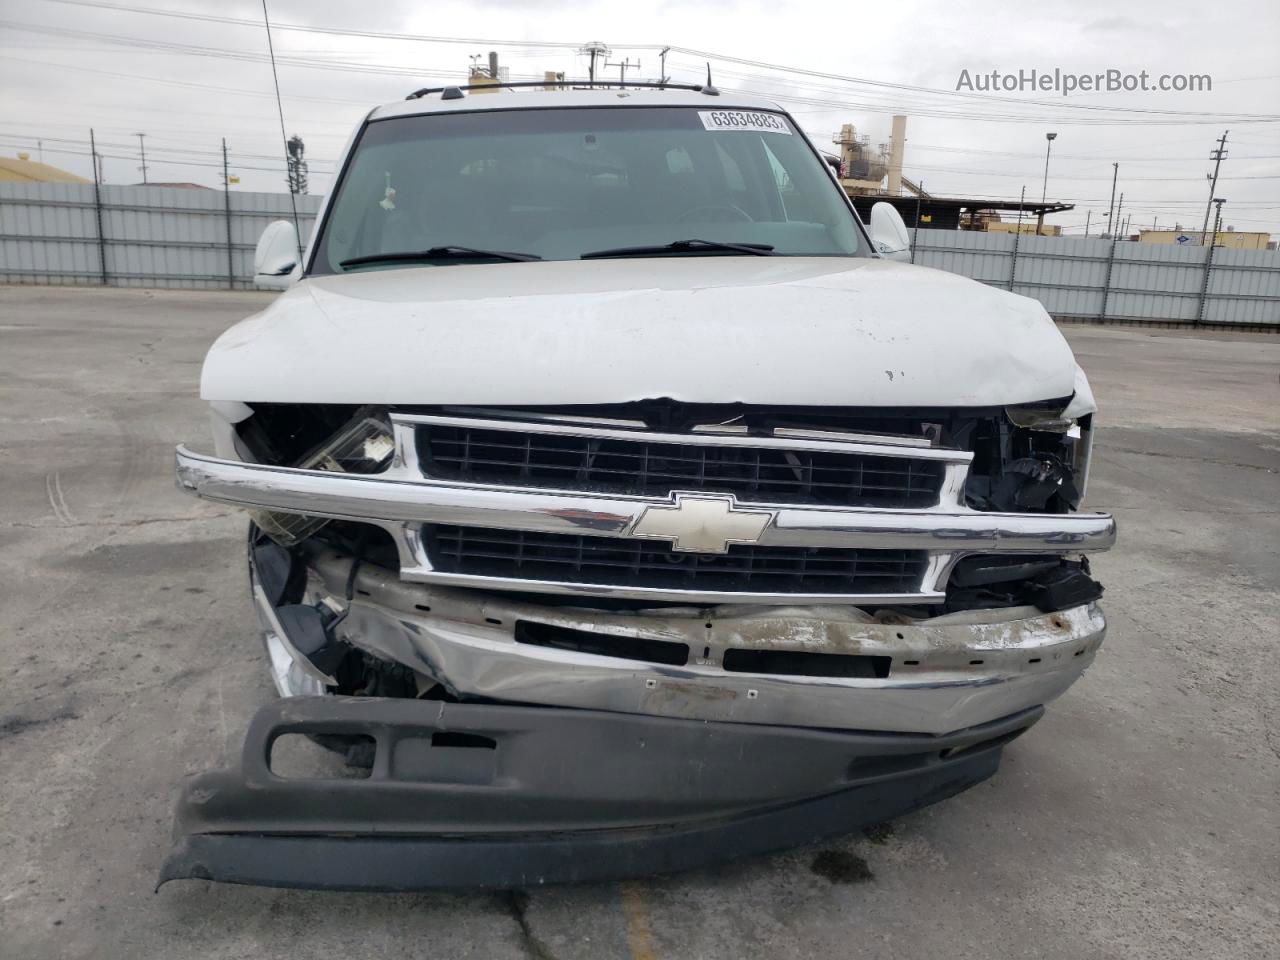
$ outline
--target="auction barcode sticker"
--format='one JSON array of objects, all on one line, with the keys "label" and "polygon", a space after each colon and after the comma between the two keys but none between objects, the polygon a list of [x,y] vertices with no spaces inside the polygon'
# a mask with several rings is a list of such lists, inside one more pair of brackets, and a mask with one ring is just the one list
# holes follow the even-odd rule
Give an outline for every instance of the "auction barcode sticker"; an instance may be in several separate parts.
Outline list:
[{"label": "auction barcode sticker", "polygon": [[786,120],[776,114],[761,112],[728,110],[724,111],[698,111],[705,129],[715,131],[734,131],[780,133],[790,135],[792,131]]}]

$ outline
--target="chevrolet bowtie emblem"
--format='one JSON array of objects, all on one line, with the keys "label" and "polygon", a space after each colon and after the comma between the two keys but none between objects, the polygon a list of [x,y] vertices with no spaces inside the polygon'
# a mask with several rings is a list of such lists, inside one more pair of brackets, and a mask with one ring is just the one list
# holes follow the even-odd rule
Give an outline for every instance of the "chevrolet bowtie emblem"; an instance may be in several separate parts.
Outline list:
[{"label": "chevrolet bowtie emblem", "polygon": [[633,537],[672,541],[672,551],[725,554],[732,543],[756,543],[775,518],[773,511],[740,509],[732,495],[723,496],[674,493],[674,506],[648,506],[631,531]]}]

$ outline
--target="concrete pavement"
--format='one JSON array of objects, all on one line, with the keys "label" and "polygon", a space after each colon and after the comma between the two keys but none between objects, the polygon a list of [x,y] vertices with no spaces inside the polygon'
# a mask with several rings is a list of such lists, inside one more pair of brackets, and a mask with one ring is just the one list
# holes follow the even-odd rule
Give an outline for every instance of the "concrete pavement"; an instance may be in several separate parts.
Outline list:
[{"label": "concrete pavement", "polygon": [[0,287],[0,939],[0,958],[458,957],[575,960],[772,957],[1046,958],[1273,957],[1280,955],[1280,447],[1280,337],[1212,339],[1124,329],[1066,328],[1103,407],[1089,506],[1118,514],[1120,547],[1096,561],[1112,630],[1095,666],[1029,735],[1014,743],[997,778],[969,793],[863,835],[730,867],[634,883],[510,894],[338,895],[179,882],[152,893],[181,777],[232,760],[253,709],[272,695],[243,582],[243,516],[177,494],[171,478],[171,449],[179,440],[208,445],[197,375],[205,348],[223,328],[270,299],[256,294]]}]

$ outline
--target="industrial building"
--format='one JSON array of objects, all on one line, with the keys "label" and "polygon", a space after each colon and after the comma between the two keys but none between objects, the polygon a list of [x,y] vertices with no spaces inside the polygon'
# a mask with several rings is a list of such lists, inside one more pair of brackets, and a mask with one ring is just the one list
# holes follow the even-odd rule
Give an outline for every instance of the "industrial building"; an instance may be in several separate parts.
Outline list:
[{"label": "industrial building", "polygon": [[29,153],[21,152],[14,157],[0,157],[0,182],[67,183],[88,183],[92,181],[44,163],[31,160]]},{"label": "industrial building", "polygon": [[878,202],[888,202],[898,210],[908,227],[1060,236],[1061,227],[1043,223],[1045,215],[1074,209],[1074,205],[1051,202],[938,197],[931,194],[903,174],[906,139],[906,116],[896,114],[892,119],[890,141],[873,146],[868,136],[858,134],[853,124],[844,124],[832,139],[839,148],[839,175],[841,184],[864,220],[869,220],[871,207]]},{"label": "industrial building", "polygon": [[[1277,249],[1275,243],[1270,240],[1270,234],[1263,232],[1236,231],[1232,226],[1214,234],[1214,246],[1234,249],[1257,250]],[[1173,229],[1141,230],[1137,238],[1141,243],[1162,244],[1201,245],[1202,237],[1200,230],[1175,225]]]}]

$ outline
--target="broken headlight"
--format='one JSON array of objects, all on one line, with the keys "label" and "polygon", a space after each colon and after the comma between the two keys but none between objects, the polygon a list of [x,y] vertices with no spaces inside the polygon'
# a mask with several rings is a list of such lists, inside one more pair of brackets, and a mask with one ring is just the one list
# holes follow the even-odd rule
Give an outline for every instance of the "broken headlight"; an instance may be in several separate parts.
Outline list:
[{"label": "broken headlight", "polygon": [[1067,433],[1077,421],[1064,417],[1066,406],[1062,400],[1043,402],[1004,407],[1006,416],[1013,425],[1020,428],[1044,432]]},{"label": "broken headlight", "polygon": [[[384,470],[395,454],[392,430],[383,410],[373,407],[362,407],[327,440],[289,466],[305,469],[331,472],[369,474]],[[273,540],[284,546],[289,547],[313,535],[329,521],[325,518],[265,511],[253,511],[251,515],[257,526]]]},{"label": "broken headlight", "polygon": [[1093,441],[1092,414],[1087,414],[1079,418],[1064,416],[1065,409],[1059,400],[1046,403],[1005,407],[1006,416],[1013,425],[1033,434],[1056,434],[1061,436],[1058,446],[1065,464],[1071,471],[1077,495],[1073,507],[1077,506],[1084,496],[1087,482]]},{"label": "broken headlight", "polygon": [[1078,418],[1065,416],[1066,408],[1062,400],[1006,407],[1005,414],[1011,426],[1004,475],[993,491],[993,497],[1004,504],[997,508],[1009,510],[1042,509],[1078,509],[1085,493],[1092,442],[1092,413]]},{"label": "broken headlight", "polygon": [[1033,512],[1064,513],[1078,509],[1085,492],[1092,441],[1092,413],[1077,417],[1066,415],[1068,399],[1007,407],[977,430],[974,441],[975,458],[966,489],[967,500],[975,509],[1005,512]]}]

